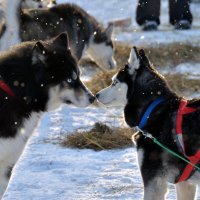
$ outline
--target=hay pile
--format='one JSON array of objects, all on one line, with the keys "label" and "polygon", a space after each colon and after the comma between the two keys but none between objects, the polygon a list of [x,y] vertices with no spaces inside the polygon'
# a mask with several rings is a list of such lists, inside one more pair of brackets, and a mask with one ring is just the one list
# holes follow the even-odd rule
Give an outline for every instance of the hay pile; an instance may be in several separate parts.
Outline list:
[{"label": "hay pile", "polygon": [[106,71],[102,71],[98,73],[94,76],[92,77],[90,81],[85,82],[85,84],[92,92],[92,93],[96,94],[98,92],[102,89],[110,85],[112,81],[111,79],[113,75],[117,73],[118,69],[114,69],[116,70]]},{"label": "hay pile", "polygon": [[90,149],[92,149],[97,151],[102,150],[119,149],[128,147],[133,146],[133,143],[131,139],[133,132],[132,130],[128,128],[124,128],[108,127],[107,125],[100,123],[96,123],[92,129],[88,131],[77,131],[70,135],[67,135],[61,143],[63,146],[71,148]]},{"label": "hay pile", "polygon": [[[172,44],[162,44],[162,46],[148,47],[139,47],[139,49],[142,48],[144,49],[151,62],[156,66],[175,66],[181,63],[188,62],[200,62],[200,47],[198,46],[193,46],[188,44],[174,43]],[[127,61],[130,53],[131,47],[130,47],[123,45],[118,44],[116,47],[115,54],[115,58],[119,66],[124,66],[124,65]]]},{"label": "hay pile", "polygon": [[197,79],[192,79],[187,76],[189,75],[175,74],[171,74],[169,75],[165,75],[166,78],[172,90],[178,93],[179,94],[184,96],[185,93],[189,94],[187,95],[191,94],[191,95],[195,93],[200,92],[200,81]]}]

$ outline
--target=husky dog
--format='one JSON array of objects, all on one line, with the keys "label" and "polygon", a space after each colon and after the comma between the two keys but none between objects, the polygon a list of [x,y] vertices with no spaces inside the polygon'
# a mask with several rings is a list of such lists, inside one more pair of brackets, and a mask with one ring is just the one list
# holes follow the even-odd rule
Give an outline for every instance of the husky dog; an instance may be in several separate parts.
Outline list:
[{"label": "husky dog", "polygon": [[43,40],[48,39],[54,37],[62,32],[67,32],[69,37],[70,47],[73,54],[78,61],[82,57],[84,50],[86,50],[90,58],[94,60],[99,66],[105,69],[113,69],[116,65],[115,61],[113,58],[113,44],[111,38],[112,33],[113,29],[113,24],[110,24],[105,30],[100,23],[97,22],[95,18],[91,16],[85,11],[79,7],[73,4],[65,4],[57,5],[51,8],[41,9],[29,9],[21,10],[21,0],[7,0],[7,4],[6,19],[7,29],[3,35],[1,40],[3,44],[0,44],[1,50],[4,50],[13,45],[21,41]]},{"label": "husky dog", "polygon": [[65,31],[68,33],[70,40],[70,47],[74,55],[78,60],[82,57],[84,50],[86,50],[90,58],[96,62],[99,66],[105,69],[111,69],[115,67],[115,62],[113,58],[113,44],[111,38],[112,33],[113,29],[113,24],[111,24],[105,29],[97,22],[95,18],[91,16],[86,12],[82,9],[76,5],[72,4],[61,4],[48,9],[37,10],[35,9],[22,11],[19,21],[20,21],[20,37],[22,41],[36,40],[40,39],[44,40],[45,39],[50,38],[60,33]]},{"label": "husky dog", "polygon": [[0,55],[0,108],[1,112],[0,119],[0,198],[1,198],[7,186],[11,173],[13,167],[22,153],[28,138],[30,137],[40,118],[41,114],[50,110],[58,108],[63,103],[69,103],[81,107],[85,107],[92,103],[95,99],[95,98],[79,79],[79,70],[76,62],[69,49],[67,34],[64,33],[53,39],[45,42],[40,41],[36,42],[25,42]]},{"label": "husky dog", "polygon": [[[126,123],[133,128],[141,125],[143,129],[136,133],[133,137],[137,147],[138,158],[138,162],[144,185],[144,200],[164,200],[167,192],[167,182],[176,184],[177,194],[177,199],[182,200],[191,200],[195,199],[196,186],[200,184],[200,173],[194,170],[187,179],[181,182],[180,177],[183,173],[188,165],[188,164],[157,145],[150,139],[145,137],[142,133],[149,133],[165,146],[182,156],[188,159],[197,152],[199,155],[200,140],[200,136],[199,132],[200,128],[200,113],[198,110],[184,116],[182,129],[183,133],[183,139],[185,146],[185,150],[181,145],[176,134],[176,120],[178,111],[183,98],[171,91],[164,77],[158,73],[154,67],[150,63],[143,50],[138,52],[136,48],[133,48],[127,65],[118,72],[113,78],[113,84],[99,92],[96,96],[100,102],[108,106],[124,106],[124,114]],[[200,100],[191,100],[187,102],[187,108],[196,110],[196,108],[200,106]],[[146,114],[153,105],[152,102],[156,103],[150,113]],[[200,160],[200,157],[195,155],[195,159]],[[200,166],[198,161],[196,165]],[[146,120],[144,124],[143,118]]]}]

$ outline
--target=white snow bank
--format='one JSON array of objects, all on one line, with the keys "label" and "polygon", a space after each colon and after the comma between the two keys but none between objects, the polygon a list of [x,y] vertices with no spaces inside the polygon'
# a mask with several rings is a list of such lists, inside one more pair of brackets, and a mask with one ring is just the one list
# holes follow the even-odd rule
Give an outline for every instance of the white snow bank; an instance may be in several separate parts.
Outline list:
[{"label": "white snow bank", "polygon": [[200,63],[182,63],[180,64],[175,67],[167,67],[163,68],[163,67],[158,70],[163,74],[177,74],[188,75],[188,78],[197,79],[199,79],[200,77]]},{"label": "white snow bank", "polygon": [[[64,148],[58,145],[45,142],[53,135],[61,134],[63,130],[71,131],[79,127],[91,125],[97,121],[113,121],[110,117],[120,114],[111,110],[111,113],[106,113],[106,109],[90,108],[84,109],[80,109],[63,107],[63,109],[44,116],[39,126],[15,169],[8,189],[3,200],[19,200],[23,199],[46,200],[81,200],[96,199],[94,200],[111,199],[116,200],[141,199],[143,190],[142,182],[137,164],[135,149],[131,148],[122,150],[103,151],[97,152],[90,150],[80,150]],[[175,199],[174,189],[170,194],[168,199],[172,200]],[[113,122],[119,124],[118,118]]]}]

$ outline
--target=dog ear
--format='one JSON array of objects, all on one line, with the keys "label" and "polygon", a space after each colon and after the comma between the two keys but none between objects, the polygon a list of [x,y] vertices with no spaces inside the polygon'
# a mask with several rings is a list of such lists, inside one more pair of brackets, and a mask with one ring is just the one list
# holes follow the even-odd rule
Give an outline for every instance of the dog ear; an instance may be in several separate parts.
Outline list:
[{"label": "dog ear", "polygon": [[69,49],[69,43],[68,34],[65,32],[62,33],[53,39],[52,44],[56,46],[65,47],[63,48]]},{"label": "dog ear", "polygon": [[139,68],[140,64],[140,61],[138,52],[136,47],[133,47],[131,50],[130,55],[128,61],[129,65],[128,63],[129,69],[129,74],[133,74],[135,70]]},{"label": "dog ear", "polygon": [[151,64],[147,56],[146,55],[144,50],[142,48],[139,52],[139,54],[141,58],[141,62],[142,62],[145,64],[143,65],[152,69],[154,69],[153,65]]},{"label": "dog ear", "polygon": [[32,57],[32,61],[34,69],[34,74],[36,83],[40,85],[47,83],[49,76],[47,70],[48,72],[46,65],[45,66],[45,61],[47,57],[47,53],[45,48],[42,42],[38,41],[33,48]]},{"label": "dog ear", "polygon": [[114,27],[114,24],[113,23],[109,23],[108,26],[105,31],[106,32],[106,36],[110,39],[111,39]]},{"label": "dog ear", "polygon": [[146,65],[150,66],[150,64],[149,60],[146,55],[144,50],[142,48],[139,52],[139,56],[141,57],[142,63],[143,61]]},{"label": "dog ear", "polygon": [[43,46],[42,42],[38,41],[33,48],[32,57],[32,63],[35,64],[40,63],[38,62],[45,63],[46,55],[47,57],[44,45]]}]

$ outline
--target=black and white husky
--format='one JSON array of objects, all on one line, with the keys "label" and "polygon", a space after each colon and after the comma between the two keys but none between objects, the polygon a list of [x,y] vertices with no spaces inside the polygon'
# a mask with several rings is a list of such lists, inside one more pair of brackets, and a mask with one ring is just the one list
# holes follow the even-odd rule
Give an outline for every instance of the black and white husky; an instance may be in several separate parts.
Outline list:
[{"label": "black and white husky", "polygon": [[[160,142],[170,149],[187,159],[196,153],[200,147],[200,111],[197,110],[183,116],[182,126],[183,140],[185,145],[184,152],[182,147],[176,134],[176,122],[177,114],[181,102],[183,102],[183,98],[170,90],[166,81],[162,75],[160,75],[150,63],[143,50],[138,52],[136,48],[133,48],[127,65],[116,74],[113,78],[113,84],[99,92],[96,96],[100,102],[108,106],[124,106],[124,114],[126,123],[131,127],[142,126],[142,131],[150,133]],[[164,200],[167,192],[167,183],[175,183],[177,191],[177,199],[182,200],[191,200],[195,199],[196,186],[200,184],[200,175],[199,171],[192,170],[192,172],[188,178],[184,181],[179,183],[180,177],[188,164],[157,145],[150,139],[144,137],[140,129],[140,131],[132,137],[137,145],[138,161],[144,185],[144,200]],[[187,102],[187,106],[191,109],[195,109],[200,107],[200,100],[191,100]],[[198,161],[196,165],[200,166],[199,155],[194,158]],[[154,103],[154,108],[152,107]],[[152,109],[150,113],[150,108]]]},{"label": "black and white husky", "polygon": [[10,51],[0,54],[0,137],[0,198],[1,198],[7,186],[11,173],[13,167],[22,153],[28,139],[30,137],[40,118],[41,114],[50,110],[58,108],[63,103],[69,103],[80,107],[85,107],[92,103],[95,99],[95,98],[79,79],[79,70],[76,62],[69,49],[67,34],[63,33],[54,39],[44,42],[26,42],[14,47]]},{"label": "black and white husky", "polygon": [[[0,44],[0,48],[3,50],[10,46],[19,42],[20,41],[43,40],[48,39],[54,37],[62,32],[67,32],[69,37],[70,47],[73,54],[79,61],[82,56],[85,50],[90,58],[96,62],[99,66],[105,69],[113,69],[116,65],[115,61],[113,57],[113,44],[111,38],[113,30],[113,24],[110,24],[105,30],[103,27],[95,18],[90,15],[85,11],[76,5],[72,4],[62,4],[51,7],[53,8],[35,9],[29,9],[21,10],[21,0],[8,0],[7,22],[7,29],[4,34],[1,40],[3,44]],[[10,7],[9,3],[12,4]]]}]

